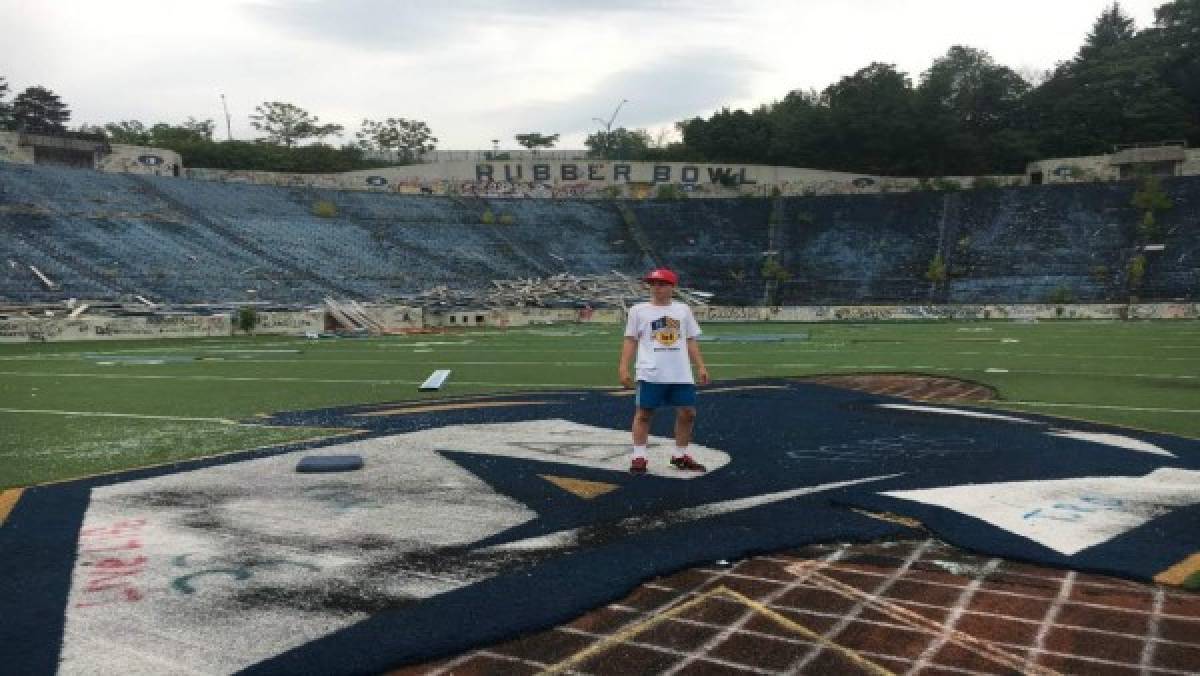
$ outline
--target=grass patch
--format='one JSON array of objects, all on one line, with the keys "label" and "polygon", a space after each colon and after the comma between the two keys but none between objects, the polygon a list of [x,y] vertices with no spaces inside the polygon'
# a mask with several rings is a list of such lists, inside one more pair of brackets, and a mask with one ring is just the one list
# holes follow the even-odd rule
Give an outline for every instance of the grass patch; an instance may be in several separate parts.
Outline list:
[{"label": "grass patch", "polygon": [[[430,400],[450,396],[545,388],[614,387],[620,326],[568,326],[347,340],[315,341],[275,336],[241,336],[217,339],[0,345],[0,408],[106,412],[244,420],[261,413],[371,403]],[[1134,410],[1146,407],[1200,412],[1200,333],[1192,321],[1134,322],[1061,321],[1032,324],[994,321],[797,324],[703,324],[711,335],[808,333],[808,340],[756,343],[706,343],[701,345],[713,377],[719,380],[865,372],[905,372],[964,378],[995,387],[1002,398],[996,408],[1095,421],[1200,438],[1200,414]],[[233,426],[216,423],[0,413],[0,486],[20,485],[312,437],[320,431]],[[416,387],[435,368],[450,368],[454,373],[441,393],[418,394]],[[160,364],[117,363],[103,366],[104,355],[183,357]],[[1073,406],[1014,404],[1007,402],[1040,402]]]}]

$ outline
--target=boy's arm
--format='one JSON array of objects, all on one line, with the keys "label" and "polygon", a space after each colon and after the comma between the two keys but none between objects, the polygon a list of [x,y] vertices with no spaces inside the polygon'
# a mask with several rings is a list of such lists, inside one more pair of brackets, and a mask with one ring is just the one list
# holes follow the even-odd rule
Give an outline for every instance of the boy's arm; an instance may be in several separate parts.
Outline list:
[{"label": "boy's arm", "polygon": [[623,339],[618,370],[618,378],[623,387],[632,388],[634,384],[634,380],[629,368],[637,347],[637,339],[630,337],[626,337]]},{"label": "boy's arm", "polygon": [[694,337],[687,340],[687,350],[690,361],[695,366],[698,377],[699,384],[706,385],[710,382],[709,374],[704,362],[698,342]]}]

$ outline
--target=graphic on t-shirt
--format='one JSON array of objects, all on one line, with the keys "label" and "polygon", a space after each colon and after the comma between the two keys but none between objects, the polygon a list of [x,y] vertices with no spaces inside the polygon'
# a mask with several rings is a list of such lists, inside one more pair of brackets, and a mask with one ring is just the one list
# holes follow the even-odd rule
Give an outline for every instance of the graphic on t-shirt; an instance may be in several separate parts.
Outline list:
[{"label": "graphic on t-shirt", "polygon": [[669,347],[673,346],[679,339],[680,331],[680,321],[669,317],[665,316],[652,322],[650,326],[654,339],[660,344]]}]

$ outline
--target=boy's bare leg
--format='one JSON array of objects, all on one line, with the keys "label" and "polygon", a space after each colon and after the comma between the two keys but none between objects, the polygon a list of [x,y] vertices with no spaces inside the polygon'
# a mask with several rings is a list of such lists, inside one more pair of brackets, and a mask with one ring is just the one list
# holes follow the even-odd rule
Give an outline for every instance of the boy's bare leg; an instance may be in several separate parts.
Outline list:
[{"label": "boy's bare leg", "polygon": [[633,443],[635,447],[645,447],[648,442],[649,433],[654,410],[638,407],[635,411],[632,424],[632,431]]},{"label": "boy's bare leg", "polygon": [[684,453],[691,442],[696,414],[696,408],[690,407],[680,407],[676,409],[675,428],[675,443],[677,450],[676,456]]}]

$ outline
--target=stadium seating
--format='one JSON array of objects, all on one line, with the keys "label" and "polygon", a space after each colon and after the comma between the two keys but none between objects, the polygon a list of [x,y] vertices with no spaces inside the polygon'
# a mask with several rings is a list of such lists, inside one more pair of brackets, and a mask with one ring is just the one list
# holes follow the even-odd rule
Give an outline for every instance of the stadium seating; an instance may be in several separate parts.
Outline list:
[{"label": "stadium seating", "polygon": [[[512,200],[419,196],[229,184],[0,163],[0,301],[21,302],[141,295],[158,301],[216,302],[252,299],[315,304],[326,296],[365,299],[396,297],[437,286],[484,287],[493,279],[620,271],[635,275],[657,262],[677,268],[686,285],[712,292],[721,304],[761,304],[769,299],[784,304],[971,302],[1044,302],[1053,297],[1084,301],[1124,300],[1130,293],[1124,282],[1140,214],[1130,205],[1133,183],[1087,184],[965,191],[769,199],[744,198],[614,202],[602,200]],[[1143,298],[1196,298],[1199,248],[1200,177],[1165,181],[1175,207],[1159,215],[1166,250],[1148,253],[1145,281],[1137,292]],[[940,251],[949,277],[947,284],[930,283],[925,274]],[[776,259],[782,283],[772,293],[765,262]],[[61,288],[49,290],[28,268],[34,265]],[[334,214],[315,215],[317,202],[332,203]]]}]

